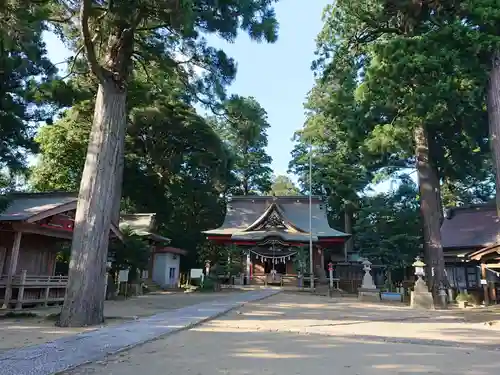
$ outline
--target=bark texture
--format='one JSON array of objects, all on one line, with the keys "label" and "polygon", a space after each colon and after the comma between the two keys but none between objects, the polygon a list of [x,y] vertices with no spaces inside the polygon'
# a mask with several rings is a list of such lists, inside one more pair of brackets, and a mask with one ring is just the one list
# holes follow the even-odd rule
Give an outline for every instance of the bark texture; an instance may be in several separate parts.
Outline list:
[{"label": "bark texture", "polygon": [[[116,171],[116,187],[113,205],[112,214],[112,223],[119,226],[120,214],[121,202],[123,182],[124,164],[124,140],[119,146],[117,162]],[[123,137],[125,137],[126,130]]]},{"label": "bark texture", "polygon": [[500,216],[500,51],[496,51],[492,58],[492,66],[489,77],[488,94],[488,103],[489,131],[492,154],[495,168],[496,178],[496,198],[497,216]]},{"label": "bark texture", "polygon": [[109,235],[109,230],[113,214],[114,199],[116,191],[118,160],[121,156],[125,136],[126,106],[126,91],[118,88],[111,79],[99,85],[88,150],[80,187],[72,245],[72,251],[69,272],[69,282],[66,296],[59,322],[60,326],[83,326],[99,324],[103,322],[104,292]]},{"label": "bark texture", "polygon": [[444,259],[441,238],[440,227],[442,214],[440,213],[441,205],[439,195],[439,181],[436,169],[432,164],[429,153],[429,143],[428,134],[424,126],[420,126],[415,129],[414,134],[416,150],[416,163],[420,196],[420,209],[422,217],[424,229],[424,252],[429,270],[434,270],[434,277],[432,277],[432,271],[427,273],[428,286],[431,290],[437,305],[440,303],[438,293],[440,285],[445,286],[446,284],[444,269]]}]

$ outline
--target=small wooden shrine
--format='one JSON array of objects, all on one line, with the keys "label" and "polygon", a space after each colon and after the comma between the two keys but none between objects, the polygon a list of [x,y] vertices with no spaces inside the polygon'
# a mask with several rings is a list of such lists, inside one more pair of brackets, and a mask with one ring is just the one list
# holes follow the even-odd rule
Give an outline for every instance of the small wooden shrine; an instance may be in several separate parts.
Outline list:
[{"label": "small wooden shrine", "polygon": [[[231,244],[239,246],[246,255],[246,279],[253,283],[284,283],[296,280],[297,274],[294,260],[300,250],[306,248],[309,255],[309,243],[312,236],[313,248],[313,264],[316,277],[324,278],[327,265],[325,263],[325,251],[343,253],[343,243],[351,236],[331,228],[328,223],[326,204],[322,201],[321,197],[313,196],[310,210],[308,196],[237,196],[231,198],[227,205],[227,210],[224,222],[220,228],[205,231],[208,240],[223,244]],[[310,216],[311,218],[311,234],[310,230]]]}]

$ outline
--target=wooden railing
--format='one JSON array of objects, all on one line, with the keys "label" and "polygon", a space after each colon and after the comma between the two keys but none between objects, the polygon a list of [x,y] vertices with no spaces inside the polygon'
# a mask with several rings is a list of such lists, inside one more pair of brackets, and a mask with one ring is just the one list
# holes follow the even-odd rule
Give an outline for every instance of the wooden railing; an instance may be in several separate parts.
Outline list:
[{"label": "wooden railing", "polygon": [[[68,276],[40,276],[28,275],[24,269],[21,274],[13,276],[10,285],[12,289],[11,299],[5,304],[9,307],[13,305],[18,310],[26,305],[38,305],[42,304],[46,306],[50,304],[56,304],[64,301],[65,294],[68,280]],[[0,276],[0,303],[4,302],[9,280],[7,274]]]}]

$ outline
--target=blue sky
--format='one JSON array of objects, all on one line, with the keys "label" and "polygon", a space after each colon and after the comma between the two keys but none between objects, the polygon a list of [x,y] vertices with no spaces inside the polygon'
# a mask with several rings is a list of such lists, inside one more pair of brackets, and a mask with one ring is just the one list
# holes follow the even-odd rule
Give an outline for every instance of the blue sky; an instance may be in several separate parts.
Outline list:
[{"label": "blue sky", "polygon": [[211,38],[210,42],[213,46],[222,48],[228,55],[234,57],[238,64],[238,71],[235,83],[230,87],[230,92],[245,96],[252,96],[256,98],[267,112],[271,127],[268,133],[269,139],[268,152],[273,160],[272,166],[275,174],[286,174],[293,145],[291,141],[294,132],[302,127],[305,119],[303,105],[306,95],[314,84],[313,74],[310,68],[314,55],[316,37],[322,27],[321,17],[323,9],[332,0],[316,0],[307,2],[307,7],[303,2],[295,0],[282,0],[276,6],[276,11],[280,26],[278,41],[274,44],[256,43],[251,41],[248,36],[242,34],[234,44],[229,44],[215,38]]},{"label": "blue sky", "polygon": [[[214,36],[208,38],[210,45],[222,49],[237,61],[238,71],[236,79],[228,92],[244,96],[254,96],[268,113],[268,120],[271,126],[268,133],[269,139],[268,152],[273,160],[272,167],[275,174],[286,174],[293,144],[291,140],[294,132],[303,126],[305,118],[303,105],[307,94],[314,84],[313,74],[310,68],[314,55],[316,37],[322,27],[321,17],[323,9],[333,0],[316,0],[308,2],[306,8],[303,2],[295,0],[281,0],[276,6],[276,12],[280,24],[279,39],[275,44],[257,43],[250,40],[246,34],[242,33],[234,44],[229,44]],[[56,63],[66,60],[71,54],[53,34],[47,34],[45,38],[50,59]],[[377,191],[389,189],[390,181],[377,187]]]}]

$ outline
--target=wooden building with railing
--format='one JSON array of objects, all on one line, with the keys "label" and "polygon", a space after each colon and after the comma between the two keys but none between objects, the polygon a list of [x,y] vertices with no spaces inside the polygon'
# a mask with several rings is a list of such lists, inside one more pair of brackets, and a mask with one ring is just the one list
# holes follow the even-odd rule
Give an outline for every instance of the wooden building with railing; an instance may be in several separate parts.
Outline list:
[{"label": "wooden building with railing", "polygon": [[441,234],[447,274],[450,285],[455,292],[466,291],[481,295],[485,294],[484,301],[492,300],[497,301],[500,297],[500,276],[500,263],[496,250],[500,245],[500,222],[497,214],[495,202],[483,204],[471,205],[447,209],[441,228]]},{"label": "wooden building with railing", "polygon": [[[10,195],[8,205],[0,214],[0,305],[4,308],[20,308],[33,305],[58,303],[63,301],[67,284],[67,276],[55,276],[56,255],[61,248],[62,243],[71,241],[78,195],[74,193],[15,193]],[[111,237],[122,237],[117,226],[112,225],[110,232]]]}]

